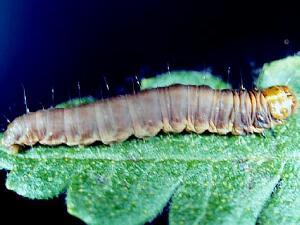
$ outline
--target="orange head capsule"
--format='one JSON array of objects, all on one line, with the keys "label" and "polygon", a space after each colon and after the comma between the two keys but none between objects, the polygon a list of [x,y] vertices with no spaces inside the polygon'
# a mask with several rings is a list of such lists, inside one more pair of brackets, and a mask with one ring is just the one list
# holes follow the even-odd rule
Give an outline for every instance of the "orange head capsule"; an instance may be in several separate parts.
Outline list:
[{"label": "orange head capsule", "polygon": [[272,116],[275,120],[281,120],[285,119],[295,112],[297,107],[297,98],[289,88],[290,87],[284,86],[273,86],[262,90],[262,92],[268,104],[270,112]]}]

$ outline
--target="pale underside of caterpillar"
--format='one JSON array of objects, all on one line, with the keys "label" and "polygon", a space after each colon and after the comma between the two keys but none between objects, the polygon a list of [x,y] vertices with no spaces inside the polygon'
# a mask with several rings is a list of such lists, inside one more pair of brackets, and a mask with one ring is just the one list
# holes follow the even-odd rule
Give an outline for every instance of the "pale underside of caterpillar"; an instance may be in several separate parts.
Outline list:
[{"label": "pale underside of caterpillar", "polygon": [[132,135],[139,138],[154,136],[161,131],[178,133],[185,130],[190,132],[201,133],[208,131],[212,133],[225,134],[230,133],[237,135],[260,133],[266,128],[270,128],[280,123],[294,112],[296,107],[296,98],[287,86],[275,86],[262,90],[215,90],[207,86],[174,85],[167,87],[147,90],[131,95],[119,96],[72,108],[40,110],[36,112],[28,113],[16,118],[8,127],[4,135],[3,144],[16,151],[23,146],[32,146],[38,143],[46,145],[54,145],[65,144],[70,146],[77,145],[88,145],[100,140],[104,144],[123,141]]}]

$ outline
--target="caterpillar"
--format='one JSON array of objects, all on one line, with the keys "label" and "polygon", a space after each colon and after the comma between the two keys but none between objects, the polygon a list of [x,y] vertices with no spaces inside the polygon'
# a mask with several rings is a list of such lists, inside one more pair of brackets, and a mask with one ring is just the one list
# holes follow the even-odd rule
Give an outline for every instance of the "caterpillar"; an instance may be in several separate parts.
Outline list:
[{"label": "caterpillar", "polygon": [[9,124],[4,134],[2,143],[14,152],[25,146],[32,146],[38,143],[45,145],[54,145],[65,144],[69,146],[80,145],[89,145],[97,141],[107,144],[115,142],[122,142],[132,135],[138,138],[155,136],[159,131],[178,133],[184,131],[199,133],[207,131],[211,133],[241,135],[255,133],[262,133],[264,129],[270,128],[281,123],[295,111],[297,103],[296,97],[287,86],[274,86],[261,90],[232,90],[228,89],[220,90],[213,89],[208,86],[178,85],[141,91],[136,94],[120,96],[96,101],[97,102],[70,108],[54,108],[28,113],[17,118]]}]

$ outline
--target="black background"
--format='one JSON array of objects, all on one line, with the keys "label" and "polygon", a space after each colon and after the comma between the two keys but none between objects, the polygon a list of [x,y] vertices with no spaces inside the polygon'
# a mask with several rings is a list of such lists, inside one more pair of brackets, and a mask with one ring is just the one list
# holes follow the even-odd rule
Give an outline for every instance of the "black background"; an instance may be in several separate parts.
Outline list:
[{"label": "black background", "polygon": [[[0,113],[4,115],[0,120],[2,130],[6,127],[5,116],[11,119],[25,112],[23,93],[23,87],[25,88],[29,109],[33,111],[43,107],[47,107],[75,97],[89,95],[99,97],[100,93],[105,96],[120,94],[132,91],[132,78],[136,76],[140,78],[166,72],[168,67],[172,70],[181,69],[194,69],[199,70],[210,68],[213,72],[232,82],[235,88],[243,85],[251,88],[254,77],[253,70],[260,67],[263,63],[293,54],[300,50],[299,8],[295,2],[287,1],[256,1],[187,1],[174,0],[170,1],[113,0],[67,1],[56,0],[48,1],[33,0],[7,1],[0,0],[0,93],[1,98]],[[23,198],[5,189],[6,171],[2,171],[0,180],[1,220],[13,224],[20,220],[24,223],[39,224],[44,221],[59,224],[82,224],[79,220],[66,214],[64,196],[48,201],[34,201]],[[165,212],[152,224],[167,223],[167,216]],[[110,92],[105,91],[104,76],[110,87]],[[55,91],[53,102],[51,91],[53,87]],[[77,89],[80,82],[80,91]]]}]

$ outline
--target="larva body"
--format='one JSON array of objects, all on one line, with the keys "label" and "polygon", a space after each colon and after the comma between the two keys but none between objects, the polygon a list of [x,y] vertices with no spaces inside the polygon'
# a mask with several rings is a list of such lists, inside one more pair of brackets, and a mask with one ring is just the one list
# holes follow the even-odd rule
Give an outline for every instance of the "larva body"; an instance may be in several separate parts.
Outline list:
[{"label": "larva body", "polygon": [[252,133],[260,133],[266,128],[270,128],[280,123],[296,109],[296,98],[286,86],[275,86],[261,91],[255,90],[248,91],[244,90],[215,90],[207,86],[197,86],[173,85],[173,86],[142,91],[137,94],[121,96],[97,101],[97,102],[72,108],[43,110],[26,114],[15,119],[8,127],[4,135],[3,144],[15,150],[21,146],[31,146],[37,143],[48,145],[66,144],[71,146],[76,145],[88,145],[98,141],[108,144],[123,141],[133,135],[139,138],[155,136],[159,131],[180,133],[184,130],[199,133],[206,131],[213,133],[225,134],[230,133],[237,135]]}]

